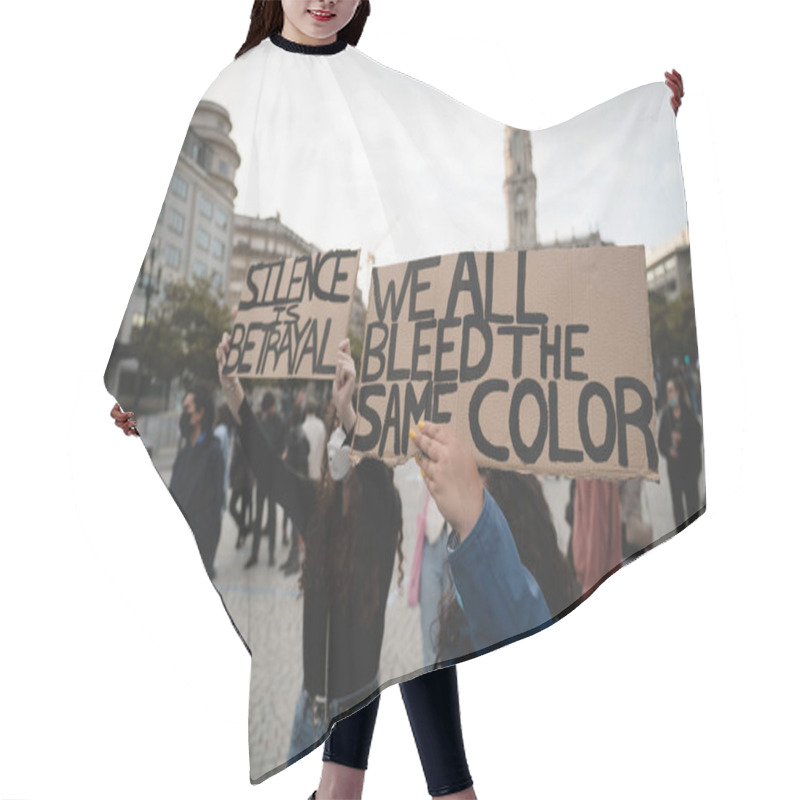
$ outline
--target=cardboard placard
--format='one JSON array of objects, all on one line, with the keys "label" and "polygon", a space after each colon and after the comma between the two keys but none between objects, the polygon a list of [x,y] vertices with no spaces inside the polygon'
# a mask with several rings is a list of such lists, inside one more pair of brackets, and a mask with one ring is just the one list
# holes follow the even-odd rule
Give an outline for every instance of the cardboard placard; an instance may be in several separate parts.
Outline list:
[{"label": "cardboard placard", "polygon": [[351,456],[356,462],[368,454],[393,465],[407,460],[415,450],[408,431],[420,419],[451,424],[464,442],[470,443],[479,465],[546,474],[615,479],[637,476],[658,481],[652,356],[644,247],[636,245],[491,252],[460,252],[373,268],[363,346],[355,435]]},{"label": "cardboard placard", "polygon": [[231,346],[223,374],[247,378],[329,378],[335,373],[336,353],[339,342],[348,335],[350,314],[359,261],[360,250],[332,250],[312,255],[284,256],[273,261],[254,263],[248,269],[231,336]]}]

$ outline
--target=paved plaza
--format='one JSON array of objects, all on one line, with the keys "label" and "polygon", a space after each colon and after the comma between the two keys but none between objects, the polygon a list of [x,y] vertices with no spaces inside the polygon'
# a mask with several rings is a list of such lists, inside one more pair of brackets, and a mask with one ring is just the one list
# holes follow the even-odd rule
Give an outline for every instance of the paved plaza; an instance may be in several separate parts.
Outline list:
[{"label": "paved plaza", "polygon": [[[287,577],[278,567],[286,560],[289,547],[282,543],[282,510],[278,508],[274,566],[268,566],[268,540],[262,536],[258,565],[245,571],[244,565],[250,554],[251,536],[242,548],[236,550],[237,528],[229,512],[224,513],[221,538],[215,562],[217,573],[215,583],[233,620],[259,661],[253,660],[251,672],[250,738],[255,772],[262,774],[286,758],[295,705],[302,682],[302,594],[297,586],[299,573]],[[422,662],[422,641],[419,606],[409,607],[406,599],[409,573],[415,545],[416,513],[404,513],[402,546],[404,579],[401,589],[396,585],[399,573],[397,559],[387,602],[385,632],[381,657],[381,682],[395,681],[419,668]],[[674,530],[665,461],[660,459],[661,484],[644,481],[642,504],[644,520],[652,522],[658,535]],[[544,477],[542,486],[553,516],[561,549],[565,552],[568,544],[569,530],[564,514],[569,495],[569,478]],[[419,509],[424,485],[414,460],[395,468],[395,481],[405,509]],[[153,459],[168,485],[174,453],[163,452]]]}]

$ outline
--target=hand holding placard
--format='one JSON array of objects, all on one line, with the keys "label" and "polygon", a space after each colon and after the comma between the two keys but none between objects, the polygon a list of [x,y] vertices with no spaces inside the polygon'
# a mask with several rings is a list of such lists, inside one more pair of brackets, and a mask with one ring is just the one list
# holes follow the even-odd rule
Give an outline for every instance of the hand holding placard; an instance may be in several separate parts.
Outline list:
[{"label": "hand holding placard", "polygon": [[229,332],[225,331],[217,348],[216,353],[220,383],[224,393],[226,401],[237,424],[241,424],[241,420],[239,416],[239,411],[244,398],[244,390],[237,376],[231,377],[224,374],[225,364],[227,360],[230,348],[230,342],[231,336]]},{"label": "hand holding placard", "polygon": [[475,526],[483,508],[483,486],[475,459],[470,449],[463,444],[451,426],[439,425],[421,420],[410,432],[410,438],[419,449],[415,454],[415,458],[420,467],[427,486],[441,513],[447,521],[459,534],[463,540]]},{"label": "hand holding placard", "polygon": [[368,454],[394,465],[408,459],[409,430],[420,417],[438,424],[450,424],[481,466],[546,474],[615,479],[638,475],[658,482],[652,354],[644,245],[481,252],[463,251],[373,268],[363,346],[356,429],[351,455],[355,461]]},{"label": "hand holding placard", "polygon": [[254,263],[249,266],[238,306],[238,317],[233,326],[227,360],[224,366],[224,375],[246,378],[329,378],[334,372],[335,343],[348,333],[350,312],[361,250],[332,250],[327,252],[305,255],[279,256],[271,261]]},{"label": "hand holding placard", "polygon": [[354,360],[352,359],[349,339],[345,338],[340,343],[338,348],[332,396],[339,420],[347,432],[351,431],[355,425],[356,415],[352,405],[352,398],[355,386],[356,373]]}]

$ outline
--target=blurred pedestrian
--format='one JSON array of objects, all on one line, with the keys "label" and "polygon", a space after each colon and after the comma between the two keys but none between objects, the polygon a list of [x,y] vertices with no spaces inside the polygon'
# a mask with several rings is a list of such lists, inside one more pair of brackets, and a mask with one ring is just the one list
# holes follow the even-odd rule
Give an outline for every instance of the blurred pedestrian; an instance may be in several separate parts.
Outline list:
[{"label": "blurred pedestrian", "polygon": [[[291,410],[288,429],[286,455],[286,462],[289,467],[299,474],[305,477],[309,477],[309,458],[310,446],[303,429],[304,411],[299,403],[295,403]],[[288,575],[299,571],[299,531],[295,523],[291,521],[291,545],[287,560],[279,567]],[[283,544],[288,544],[287,528],[290,523],[288,515],[284,514],[283,521]]]},{"label": "blurred pedestrian", "polygon": [[[268,539],[268,549],[269,555],[268,566],[273,566],[275,562],[276,515],[277,509],[274,496],[268,495],[256,480],[256,513],[253,525],[253,540],[251,554],[245,565],[245,570],[252,567],[258,562],[261,534],[265,533]],[[262,398],[261,409],[258,418],[265,435],[275,451],[282,455],[286,448],[286,426],[277,410],[276,398],[272,392],[267,391]],[[267,508],[267,520],[263,521],[263,513],[265,504]]]},{"label": "blurred pedestrian", "polygon": [[213,434],[215,408],[211,392],[205,387],[199,386],[186,394],[182,403],[182,412],[179,423],[183,445],[179,450],[172,471],[169,490],[193,531],[202,560],[210,579],[215,578],[214,560],[221,532],[224,472],[224,460],[219,441]]},{"label": "blurred pedestrian", "polygon": [[308,467],[308,476],[314,480],[320,480],[322,472],[322,464],[325,453],[325,438],[326,434],[325,425],[319,415],[319,406],[316,400],[308,400],[306,407],[306,414],[302,427],[309,444]]},{"label": "blurred pedestrian", "polygon": [[216,424],[213,432],[215,437],[219,440],[224,461],[224,470],[223,493],[222,511],[223,515],[226,508],[228,494],[232,435],[234,425],[234,421],[228,405],[223,403],[217,407],[216,416]]},{"label": "blurred pedestrian", "polygon": [[666,382],[667,404],[661,416],[658,440],[660,453],[667,459],[668,474],[672,499],[674,520],[677,528],[682,528],[688,519],[700,509],[699,492],[699,478],[702,461],[702,431],[700,423],[694,413],[685,383],[679,374],[675,374]]},{"label": "blurred pedestrian", "polygon": [[599,479],[576,479],[575,484],[573,512],[572,555],[576,575],[584,595],[622,563],[622,545],[618,482]]},{"label": "blurred pedestrian", "polygon": [[239,549],[244,545],[247,535],[252,531],[254,519],[253,498],[254,476],[243,450],[238,426],[235,426],[232,437],[233,441],[230,468],[230,476],[231,494],[228,508],[230,513],[237,525],[238,532],[235,548]]}]

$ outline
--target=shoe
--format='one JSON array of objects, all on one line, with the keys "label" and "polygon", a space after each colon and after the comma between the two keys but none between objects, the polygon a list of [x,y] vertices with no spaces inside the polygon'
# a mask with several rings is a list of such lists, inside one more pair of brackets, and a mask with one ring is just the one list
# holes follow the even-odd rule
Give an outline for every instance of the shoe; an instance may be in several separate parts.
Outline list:
[{"label": "shoe", "polygon": [[245,564],[243,569],[248,569],[256,565],[258,561],[257,557],[251,555],[251,556]]},{"label": "shoe", "polygon": [[315,800],[316,792],[316,790],[314,790],[314,791],[310,797],[309,796],[308,800]]},{"label": "shoe", "polygon": [[280,568],[286,575],[290,575],[295,573],[299,571],[299,562],[297,559],[293,559],[283,564]]}]

